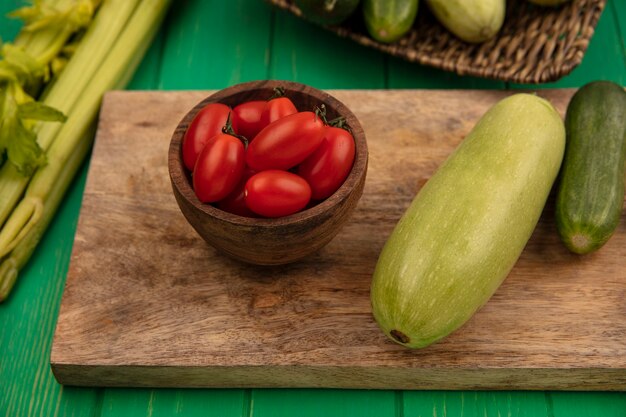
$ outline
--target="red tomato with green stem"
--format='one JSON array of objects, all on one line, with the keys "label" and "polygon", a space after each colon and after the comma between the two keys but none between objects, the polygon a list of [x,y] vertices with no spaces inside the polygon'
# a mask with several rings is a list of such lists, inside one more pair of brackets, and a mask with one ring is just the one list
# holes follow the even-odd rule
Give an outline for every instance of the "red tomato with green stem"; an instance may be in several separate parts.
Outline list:
[{"label": "red tomato with green stem", "polygon": [[315,151],[322,141],[325,130],[324,120],[316,113],[312,112],[300,112],[279,119],[265,127],[249,145],[246,154],[246,164],[256,171],[261,171],[271,169],[287,170],[299,164]]},{"label": "red tomato with green stem", "polygon": [[235,188],[243,176],[245,165],[245,151],[243,142],[238,138],[230,134],[222,133],[211,138],[206,144],[199,156],[194,168],[192,179],[195,193],[200,201],[204,203],[211,203],[219,201],[229,195]]},{"label": "red tomato with green stem", "polygon": [[245,185],[250,177],[256,173],[249,168],[246,167],[240,181],[233,191],[226,197],[216,203],[216,207],[224,211],[241,216],[248,217],[259,217],[249,209],[245,202]]},{"label": "red tomato with green stem", "polygon": [[297,109],[293,103],[289,98],[285,97],[278,97],[268,101],[264,117],[266,122],[266,126],[272,123],[281,118],[297,113]]},{"label": "red tomato with green stem", "polygon": [[355,156],[355,143],[353,137],[350,132],[342,128],[327,126],[325,132],[324,139],[315,152],[299,165],[297,173],[308,182],[312,190],[312,199],[319,200],[327,198],[335,192],[343,183],[351,171]]},{"label": "red tomato with green stem", "polygon": [[245,201],[247,206],[254,212],[262,216],[274,218],[293,214],[305,208],[310,200],[311,194],[311,189],[307,182],[302,178],[295,174],[286,171],[278,170],[266,170],[253,175],[247,182],[245,186]]},{"label": "red tomato with green stem", "polygon": [[275,88],[275,94],[270,99],[261,101],[257,100],[245,102],[240,104],[233,109],[233,125],[236,126],[236,132],[251,141],[264,127],[278,119],[297,112],[296,107],[290,99],[284,96],[284,89],[280,88]]},{"label": "red tomato with green stem", "polygon": [[267,106],[267,101],[263,100],[255,100],[242,103],[234,107],[232,114],[233,123],[236,127],[236,133],[243,136],[250,140],[252,140],[268,123],[264,120],[264,116]]},{"label": "red tomato with green stem", "polygon": [[223,127],[226,125],[229,114],[231,110],[229,106],[219,103],[211,103],[202,108],[193,119],[183,137],[182,150],[182,154],[184,165],[188,170],[193,171],[197,159],[208,140],[221,132]]}]

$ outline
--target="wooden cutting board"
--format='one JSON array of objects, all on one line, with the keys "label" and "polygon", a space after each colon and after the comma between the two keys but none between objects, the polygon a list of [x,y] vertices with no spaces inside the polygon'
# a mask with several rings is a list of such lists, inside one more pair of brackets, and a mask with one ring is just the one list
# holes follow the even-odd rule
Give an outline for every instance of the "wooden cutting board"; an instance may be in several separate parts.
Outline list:
[{"label": "wooden cutting board", "polygon": [[[534,234],[513,271],[494,296],[466,325],[438,344],[414,352],[388,341],[372,319],[369,297],[370,280],[379,252],[390,232],[419,189],[489,107],[511,92],[483,91],[404,91],[334,91],[330,92],[352,109],[366,130],[370,153],[370,164],[364,194],[351,220],[328,246],[303,261],[282,267],[255,267],[233,261],[217,253],[199,238],[180,213],[171,191],[166,163],[169,138],[180,118],[209,92],[112,92],[105,97],[51,355],[51,366],[57,378],[62,384],[108,386],[241,387],[333,387],[350,388],[626,390],[626,220],[624,216],[614,238],[597,253],[582,258],[568,253],[558,240],[553,219],[553,203],[548,204]],[[573,90],[547,90],[539,92],[563,112]]]}]

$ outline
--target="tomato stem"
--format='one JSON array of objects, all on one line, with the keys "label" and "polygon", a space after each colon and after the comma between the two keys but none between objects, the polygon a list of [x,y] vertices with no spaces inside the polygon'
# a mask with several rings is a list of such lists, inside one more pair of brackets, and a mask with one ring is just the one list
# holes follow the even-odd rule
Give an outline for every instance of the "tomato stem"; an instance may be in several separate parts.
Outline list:
[{"label": "tomato stem", "polygon": [[325,104],[321,104],[320,106],[316,106],[315,109],[315,115],[323,120],[324,124],[328,125],[328,121],[326,117],[326,108]]},{"label": "tomato stem", "polygon": [[329,121],[328,124],[329,126],[334,127],[341,128],[345,130],[350,131],[350,129],[345,118],[346,117],[340,116],[336,118]]},{"label": "tomato stem", "polygon": [[327,122],[328,125],[334,127],[342,127],[345,125],[346,121],[344,117],[342,116],[340,116]]},{"label": "tomato stem", "polygon": [[282,97],[285,95],[285,91],[284,87],[278,86],[273,89],[274,93],[268,100],[269,101],[278,98]]},{"label": "tomato stem", "polygon": [[351,128],[350,127],[347,123],[347,121],[344,116],[340,116],[336,118],[326,122],[327,125],[333,127],[340,128],[345,130],[352,134]]},{"label": "tomato stem", "polygon": [[222,129],[222,133],[230,135],[237,138],[243,143],[244,147],[245,150],[248,146],[249,141],[245,136],[236,134],[236,133],[233,128],[231,116],[232,112],[229,112],[226,123],[223,127]]}]

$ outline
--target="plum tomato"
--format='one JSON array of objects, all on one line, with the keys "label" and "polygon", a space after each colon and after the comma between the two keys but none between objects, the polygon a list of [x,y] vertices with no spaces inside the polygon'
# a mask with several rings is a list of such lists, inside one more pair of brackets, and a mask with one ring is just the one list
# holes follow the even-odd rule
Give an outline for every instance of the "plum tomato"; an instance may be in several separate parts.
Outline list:
[{"label": "plum tomato", "polygon": [[232,121],[236,133],[245,137],[250,141],[267,125],[266,116],[267,101],[261,101],[255,100],[242,103],[234,107],[232,113]]},{"label": "plum tomato", "polygon": [[286,97],[279,97],[264,101],[251,101],[240,104],[233,109],[233,124],[237,133],[245,137],[250,141],[253,140],[260,131],[269,124],[281,118],[298,112],[291,100]]},{"label": "plum tomato", "polygon": [[188,170],[193,171],[197,159],[208,140],[214,136],[220,133],[223,127],[226,123],[231,109],[226,105],[218,103],[211,103],[202,108],[193,119],[183,137],[182,150],[183,161],[185,166]]},{"label": "plum tomato", "polygon": [[334,193],[344,182],[351,170],[355,156],[355,143],[352,135],[346,130],[341,128],[328,126],[326,129],[323,141],[313,154],[298,166],[297,173],[308,182],[312,190],[312,198],[316,200],[325,199]]},{"label": "plum tomato", "polygon": [[311,194],[311,189],[307,182],[302,178],[295,174],[286,171],[276,170],[268,170],[257,173],[248,179],[245,186],[245,201],[247,206],[254,212],[262,216],[275,218],[290,215],[304,209],[310,200]]},{"label": "plum tomato", "polygon": [[298,112],[294,104],[289,98],[285,97],[278,97],[268,101],[264,117],[266,122],[266,125],[272,123],[281,118],[294,114]]},{"label": "plum tomato", "polygon": [[289,115],[279,119],[265,127],[248,146],[246,154],[246,164],[255,171],[261,171],[271,169],[287,170],[299,164],[315,151],[323,139],[325,128],[324,122],[316,113],[307,111]]},{"label": "plum tomato", "polygon": [[224,211],[241,216],[248,217],[259,217],[246,206],[244,193],[245,187],[247,181],[255,172],[246,167],[239,183],[231,193],[223,199],[216,203],[216,207]]},{"label": "plum tomato", "polygon": [[240,139],[228,134],[221,133],[209,139],[199,156],[193,171],[193,187],[198,199],[204,203],[212,203],[222,199],[231,193],[240,181],[245,169],[245,152],[243,143]]}]

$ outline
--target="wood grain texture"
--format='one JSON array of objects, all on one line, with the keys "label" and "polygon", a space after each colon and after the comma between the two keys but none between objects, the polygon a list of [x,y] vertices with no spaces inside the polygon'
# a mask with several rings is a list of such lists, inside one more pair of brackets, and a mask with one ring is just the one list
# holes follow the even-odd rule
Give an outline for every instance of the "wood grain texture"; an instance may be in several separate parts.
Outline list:
[{"label": "wood grain texture", "polygon": [[[51,357],[53,371],[61,383],[84,385],[357,387],[361,388],[530,389],[611,390],[626,389],[625,292],[626,221],[602,250],[584,259],[570,254],[560,245],[552,219],[553,209],[549,205],[515,269],[490,301],[464,327],[440,343],[419,351],[410,351],[387,340],[372,319],[369,303],[369,284],[377,256],[391,230],[420,187],[490,106],[509,93],[488,91],[330,91],[355,112],[368,136],[370,166],[364,194],[351,220],[328,246],[301,262],[283,267],[254,268],[218,255],[196,235],[177,208],[169,186],[166,164],[169,136],[184,112],[208,94],[201,92],[159,93],[111,93],[105,100]],[[573,90],[542,91],[562,112]],[[398,101],[415,112],[395,113]]]}]

